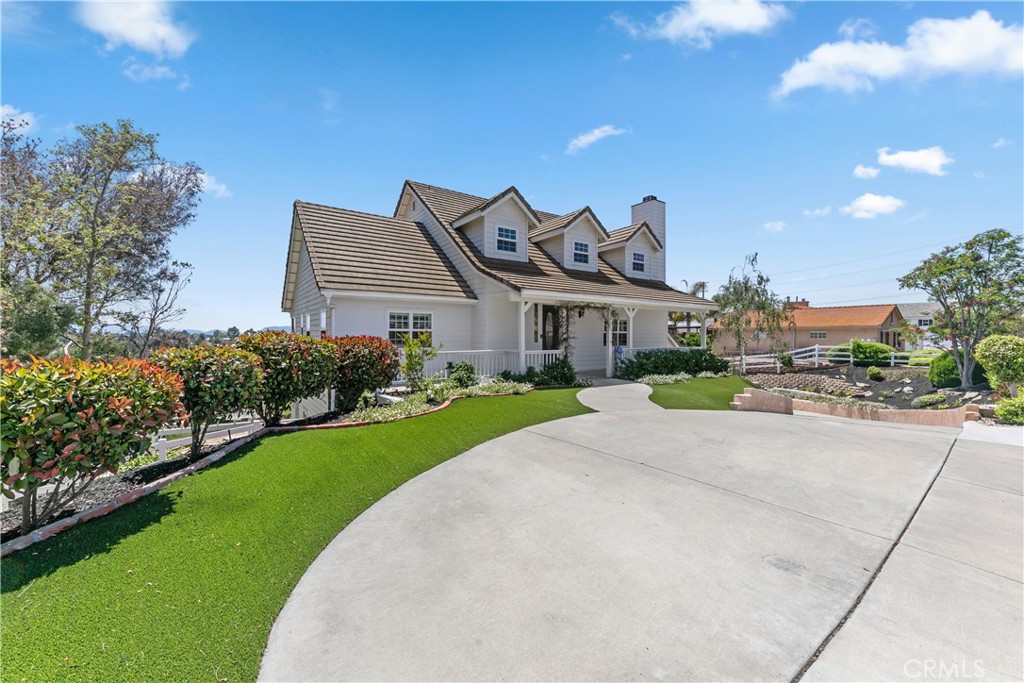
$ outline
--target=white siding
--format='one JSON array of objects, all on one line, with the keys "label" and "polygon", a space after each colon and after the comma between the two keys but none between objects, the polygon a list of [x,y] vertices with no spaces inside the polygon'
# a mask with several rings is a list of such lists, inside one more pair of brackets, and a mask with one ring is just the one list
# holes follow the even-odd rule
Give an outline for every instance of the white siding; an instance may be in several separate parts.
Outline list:
[{"label": "white siding", "polygon": [[575,319],[573,327],[574,338],[572,342],[573,348],[572,362],[577,371],[589,371],[605,369],[607,361],[607,348],[603,345],[604,329],[604,318],[601,311],[593,309],[587,309],[584,317]]},{"label": "white siding", "polygon": [[[321,294],[316,282],[309,254],[304,243],[299,256],[299,264],[295,287],[294,299],[292,308],[288,311],[292,318],[304,320],[306,315],[309,316],[311,336],[319,337],[321,330],[321,313],[327,309],[326,300]],[[302,330],[297,328],[296,333]]]},{"label": "white siding", "polygon": [[[591,272],[597,272],[598,268],[597,260],[598,256],[597,250],[598,238],[599,233],[588,217],[573,225],[569,230],[565,232],[564,249],[562,260],[563,265],[567,268]],[[588,264],[575,263],[573,255],[575,242],[582,242],[587,244],[590,257]]]},{"label": "white siding", "polygon": [[668,310],[644,310],[638,311],[634,317],[633,344],[634,348],[659,348],[668,346]]},{"label": "white siding", "polygon": [[[483,253],[490,258],[497,258],[524,262],[528,261],[527,241],[528,242],[529,219],[513,200],[508,200],[491,210],[484,218],[484,244]],[[514,253],[497,250],[497,227],[514,228],[517,232],[517,251]]]},{"label": "white siding", "polygon": [[448,350],[465,350],[471,348],[471,321],[473,305],[405,300],[400,298],[376,299],[364,299],[353,297],[333,297],[333,336],[366,335],[388,337],[388,312],[432,313],[432,335],[435,347],[441,345]]},{"label": "white siding", "polygon": [[[637,223],[646,221],[663,245],[667,250],[666,231],[666,221],[665,204],[658,200],[651,200],[632,206],[631,214],[632,222]],[[651,278],[660,281],[665,281],[665,252],[664,250],[653,255],[652,264]]]}]

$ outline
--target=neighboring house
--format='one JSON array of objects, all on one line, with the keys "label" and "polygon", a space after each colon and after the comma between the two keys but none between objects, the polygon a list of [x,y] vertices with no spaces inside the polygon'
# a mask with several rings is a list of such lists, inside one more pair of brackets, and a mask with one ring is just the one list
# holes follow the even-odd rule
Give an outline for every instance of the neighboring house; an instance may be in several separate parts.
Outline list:
[{"label": "neighboring house", "polygon": [[[804,348],[817,345],[830,346],[842,344],[854,339],[884,343],[900,349],[902,343],[900,329],[903,323],[903,317],[895,304],[818,307],[811,307],[806,299],[786,303],[790,310],[788,323],[784,324],[778,343],[788,349]],[[715,342],[715,348],[725,354],[738,354],[734,339],[726,332],[719,330]],[[748,343],[746,353],[760,353],[772,350],[771,340],[763,339]]]},{"label": "neighboring house", "polygon": [[928,331],[933,326],[936,318],[941,309],[938,303],[932,302],[919,303],[898,304],[898,307],[908,326],[913,326],[924,332],[920,340],[913,344],[907,344],[907,350],[938,349],[947,347],[942,344],[943,340],[938,338],[934,333]]},{"label": "neighboring house", "polygon": [[631,225],[608,232],[589,206],[562,215],[535,210],[514,186],[488,199],[407,180],[391,217],[295,201],[281,308],[292,316],[294,331],[314,335],[378,335],[400,344],[403,335],[429,332],[441,352],[434,366],[439,369],[451,361],[470,359],[482,374],[544,366],[562,352],[559,310],[571,304],[571,359],[578,370],[612,372],[615,350],[628,354],[637,348],[665,347],[669,344],[665,323],[669,311],[708,312],[715,303],[680,292],[665,284],[666,204],[650,195],[631,208]]}]

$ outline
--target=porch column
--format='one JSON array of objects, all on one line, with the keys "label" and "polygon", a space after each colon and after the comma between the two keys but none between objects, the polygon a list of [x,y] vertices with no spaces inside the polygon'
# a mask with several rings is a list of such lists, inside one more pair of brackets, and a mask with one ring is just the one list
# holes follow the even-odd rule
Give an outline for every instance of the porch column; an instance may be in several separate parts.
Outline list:
[{"label": "porch column", "polygon": [[634,346],[633,339],[634,341],[634,317],[637,312],[637,308],[633,307],[628,307],[624,309],[628,318],[627,331],[627,347],[632,350]]},{"label": "porch column", "polygon": [[604,320],[606,347],[606,377],[610,378],[614,376],[614,346],[612,342],[612,320],[610,316]]},{"label": "porch column", "polygon": [[700,347],[705,350],[707,346],[707,318],[706,314],[701,323],[700,338]]},{"label": "porch column", "polygon": [[525,315],[532,305],[530,302],[522,301],[517,308],[518,312],[518,340],[519,362],[519,369],[520,373],[525,373],[527,368],[526,362],[526,328]]}]

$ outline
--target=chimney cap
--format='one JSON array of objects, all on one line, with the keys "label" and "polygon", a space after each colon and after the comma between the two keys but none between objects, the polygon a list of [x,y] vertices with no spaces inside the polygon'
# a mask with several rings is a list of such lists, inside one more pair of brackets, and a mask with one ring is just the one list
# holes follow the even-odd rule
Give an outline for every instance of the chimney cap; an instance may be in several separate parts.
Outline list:
[{"label": "chimney cap", "polygon": [[645,202],[653,200],[658,200],[658,199],[655,195],[651,194],[652,195],[647,195],[643,197],[642,202]]}]

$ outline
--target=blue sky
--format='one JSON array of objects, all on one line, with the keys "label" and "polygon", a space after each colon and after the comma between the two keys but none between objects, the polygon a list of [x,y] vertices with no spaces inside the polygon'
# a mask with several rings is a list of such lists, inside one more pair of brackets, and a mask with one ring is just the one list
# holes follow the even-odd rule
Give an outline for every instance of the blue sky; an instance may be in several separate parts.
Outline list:
[{"label": "blue sky", "polygon": [[488,197],[513,183],[539,209],[563,213],[589,203],[609,229],[629,223],[629,205],[652,193],[668,203],[668,279],[721,283],[746,254],[757,251],[779,294],[805,296],[816,304],[914,301],[921,295],[900,291],[894,280],[932,250],[987,228],[1007,226],[1020,233],[1024,203],[1024,104],[1021,3],[868,3],[556,4],[154,3],[144,4],[3,3],[2,100],[5,116],[29,117],[35,135],[50,143],[69,134],[72,125],[127,118],[160,137],[160,150],[169,160],[198,162],[211,177],[197,220],[174,239],[174,256],[195,264],[195,278],[183,297],[190,313],[177,325],[202,329],[286,324],[279,301],[293,199],[390,215],[405,177]]}]

